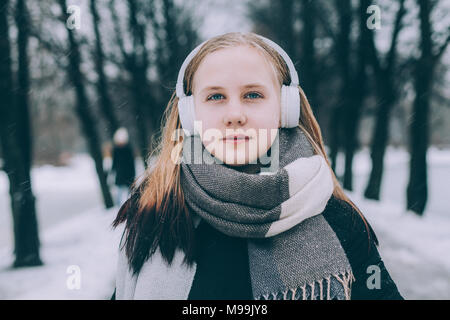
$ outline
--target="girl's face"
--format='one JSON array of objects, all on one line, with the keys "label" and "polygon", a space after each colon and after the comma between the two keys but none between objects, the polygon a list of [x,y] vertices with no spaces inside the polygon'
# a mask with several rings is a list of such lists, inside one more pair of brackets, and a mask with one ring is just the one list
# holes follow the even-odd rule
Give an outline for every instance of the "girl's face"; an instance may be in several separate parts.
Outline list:
[{"label": "girl's face", "polygon": [[[209,54],[203,59],[193,77],[193,86],[192,90],[194,97],[196,119],[200,124],[199,131],[203,145],[214,156],[228,165],[240,165],[253,163],[271,147],[280,126],[280,96],[281,86],[277,80],[274,68],[257,49],[242,45],[234,47],[223,48]],[[244,139],[234,139],[235,135],[244,135]]]}]

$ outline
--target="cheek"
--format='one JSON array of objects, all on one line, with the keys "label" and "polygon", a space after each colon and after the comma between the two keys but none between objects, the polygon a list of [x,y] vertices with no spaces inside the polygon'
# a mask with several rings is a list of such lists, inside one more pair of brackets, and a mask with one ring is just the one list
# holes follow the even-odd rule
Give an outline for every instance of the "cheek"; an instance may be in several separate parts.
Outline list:
[{"label": "cheek", "polygon": [[263,130],[259,130],[258,133],[257,138],[256,145],[258,156],[258,157],[266,153],[268,149],[270,149],[277,135],[278,131],[278,126],[274,126]]},{"label": "cheek", "polygon": [[258,137],[257,141],[258,149],[258,157],[266,153],[268,149],[272,146],[278,132],[278,128],[280,128],[280,109],[281,107],[279,102],[274,99],[268,103],[264,111],[259,119],[258,127],[265,130],[258,130]]},{"label": "cheek", "polygon": [[270,129],[271,128],[277,128],[279,127],[280,119],[280,103],[275,100],[271,100],[273,101],[269,101],[259,113],[254,115],[254,120],[258,122],[258,127]]},{"label": "cheek", "polygon": [[203,131],[206,129],[217,127],[217,125],[218,117],[217,112],[215,112],[209,108],[206,108],[201,105],[195,105],[195,116],[196,120],[201,122],[202,129]]}]

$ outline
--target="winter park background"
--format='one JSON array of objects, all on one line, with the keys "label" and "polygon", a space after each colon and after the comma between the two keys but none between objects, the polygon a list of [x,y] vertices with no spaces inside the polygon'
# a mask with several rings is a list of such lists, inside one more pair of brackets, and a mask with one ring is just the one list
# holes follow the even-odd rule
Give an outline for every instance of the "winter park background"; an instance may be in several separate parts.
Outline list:
[{"label": "winter park background", "polygon": [[[98,165],[106,172],[111,167],[110,148],[114,120],[129,129],[135,151],[137,174],[144,171],[142,156],[153,137],[183,58],[202,40],[229,31],[252,31],[268,36],[285,48],[296,63],[302,85],[318,119],[330,159],[349,196],[361,210],[375,231],[380,242],[379,251],[401,294],[407,299],[450,299],[450,71],[450,51],[447,47],[450,30],[450,1],[402,0],[314,2],[304,0],[246,2],[214,0],[191,1],[156,0],[96,1],[100,20],[94,20],[92,1],[32,1],[12,0],[0,9],[1,46],[9,40],[11,63],[10,91],[0,90],[0,127],[17,129],[2,131],[0,150],[0,209],[0,299],[109,299],[114,289],[117,248],[122,229],[112,230],[111,225],[119,207],[106,201],[105,191],[100,187]],[[10,181],[5,164],[8,160],[25,158],[27,148],[32,151],[28,181],[35,199],[35,215],[40,243],[39,252],[43,265],[13,268],[15,239],[10,193]],[[429,134],[424,146],[427,194],[423,211],[408,209],[407,189],[413,175],[410,170],[413,154],[418,151],[410,146],[423,146],[420,137]],[[369,199],[365,194],[373,168],[372,152],[384,149],[379,200]],[[101,37],[104,77],[107,81],[112,117],[102,107],[105,92],[99,89],[100,71],[91,55],[98,55],[96,23]],[[62,8],[72,4],[80,7],[81,29],[69,29],[61,17]],[[20,80],[23,68],[19,37],[27,23],[29,84]],[[372,15],[365,10],[374,3],[380,9],[381,25],[380,29],[370,29],[365,21]],[[437,58],[429,78],[413,70],[422,70],[427,52]],[[376,139],[384,113],[387,139],[384,145]],[[19,158],[13,158],[5,140],[26,147],[18,149]],[[105,177],[109,194],[114,198],[117,191],[112,176]],[[421,27],[427,22],[419,18],[420,11],[429,13],[430,34]],[[426,92],[419,93],[417,83],[425,78],[430,79]],[[20,133],[28,128],[32,142],[26,142]],[[364,98],[355,110],[353,102],[361,91]],[[78,64],[68,58],[78,50],[81,58]],[[79,87],[84,87],[85,105],[80,105]],[[357,84],[361,74],[367,85],[363,92]],[[78,288],[71,281],[74,272],[80,275]],[[24,89],[28,98],[24,109],[20,95]],[[21,20],[17,18],[25,9],[31,19]],[[359,46],[368,47],[371,39],[375,45],[365,53]],[[140,29],[146,36],[130,40]],[[350,117],[356,109],[360,115],[353,123]],[[81,116],[80,109],[90,113],[90,120]],[[343,77],[345,64],[352,79]],[[387,93],[385,82],[397,89]],[[76,72],[81,75],[80,83],[73,80]],[[352,132],[346,129],[356,122],[356,129]],[[432,50],[427,50],[425,39],[429,39]],[[67,39],[71,31],[75,36],[73,42]],[[3,49],[0,62],[6,66]],[[85,130],[90,122],[95,131]],[[6,74],[0,73],[1,80],[9,79]],[[345,163],[352,158],[350,169]],[[358,70],[359,62],[366,66]],[[349,90],[341,90],[347,83]],[[396,97],[391,102],[389,93]]]}]

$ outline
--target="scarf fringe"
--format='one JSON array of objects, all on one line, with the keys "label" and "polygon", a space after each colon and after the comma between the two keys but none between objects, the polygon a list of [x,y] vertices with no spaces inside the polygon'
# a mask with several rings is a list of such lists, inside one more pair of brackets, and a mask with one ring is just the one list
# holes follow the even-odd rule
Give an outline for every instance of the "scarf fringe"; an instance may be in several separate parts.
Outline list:
[{"label": "scarf fringe", "polygon": [[[315,300],[315,294],[316,282],[319,287],[319,300],[331,300],[331,294],[330,290],[331,286],[331,280],[333,276],[342,285],[344,292],[346,301],[351,299],[351,288],[352,284],[355,280],[352,270],[347,270],[342,272],[331,275],[323,279],[317,280],[299,287],[295,288],[288,288],[287,290],[280,292],[274,292],[263,294],[256,299],[259,300],[298,300],[300,296],[296,299],[296,295],[299,290],[303,291],[301,294],[302,300],[307,300],[307,287],[309,286],[311,292],[308,299]],[[327,288],[325,296],[324,287],[324,280],[325,280]],[[292,295],[288,296],[289,292]]]}]

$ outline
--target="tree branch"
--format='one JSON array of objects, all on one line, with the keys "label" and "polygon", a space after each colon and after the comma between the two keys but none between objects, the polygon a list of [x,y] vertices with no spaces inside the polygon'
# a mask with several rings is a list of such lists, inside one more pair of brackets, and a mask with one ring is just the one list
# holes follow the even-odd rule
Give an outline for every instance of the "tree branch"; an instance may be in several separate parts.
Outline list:
[{"label": "tree branch", "polygon": [[398,35],[400,32],[402,28],[402,19],[406,11],[404,4],[405,0],[401,0],[400,3],[400,7],[397,13],[395,21],[394,28],[389,51],[387,58],[386,69],[387,72],[390,73],[392,72],[394,66],[396,54]]},{"label": "tree branch", "polygon": [[30,27],[29,31],[30,36],[36,38],[41,45],[47,50],[52,53],[55,53],[60,55],[64,55],[66,54],[66,50],[63,45],[60,44],[56,42],[49,38],[50,39],[45,39],[41,36],[42,32],[37,31],[34,27]]},{"label": "tree branch", "polygon": [[433,60],[436,62],[439,60],[445,51],[450,41],[450,26],[448,29],[449,32],[446,39],[437,52],[434,56]]},{"label": "tree branch", "polygon": [[115,6],[115,1],[111,0],[109,4],[109,7],[114,27],[115,37],[118,44],[120,50],[125,61],[125,63],[128,63],[129,59],[129,55],[126,51],[124,45],[123,40],[121,36],[120,23],[119,19],[116,13]]},{"label": "tree branch", "polygon": [[[329,23],[329,19],[325,19],[325,16],[329,17],[331,15],[317,14],[317,16],[321,24],[325,31],[328,35],[330,37],[333,39],[333,43],[338,43],[337,35],[335,33],[331,27]],[[317,3],[312,2],[311,4],[316,6],[316,12],[320,12],[324,10],[326,10],[325,9],[321,7],[319,8]]]}]

